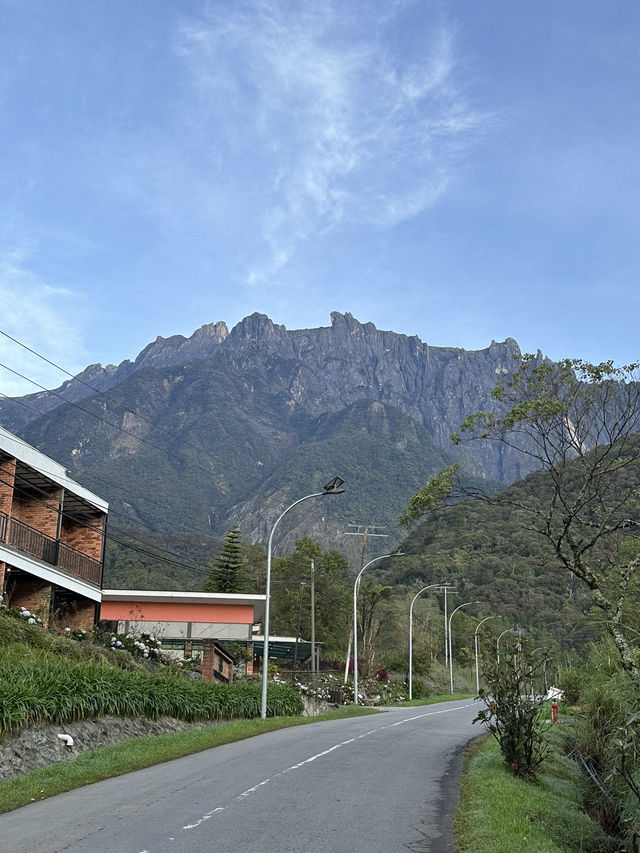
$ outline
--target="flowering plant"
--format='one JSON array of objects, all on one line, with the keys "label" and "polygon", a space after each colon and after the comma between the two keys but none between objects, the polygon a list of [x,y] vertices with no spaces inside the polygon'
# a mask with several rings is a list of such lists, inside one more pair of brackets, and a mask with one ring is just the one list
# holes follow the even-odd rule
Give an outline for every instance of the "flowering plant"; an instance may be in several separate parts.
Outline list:
[{"label": "flowering plant", "polygon": [[72,629],[67,626],[64,630],[65,636],[71,639],[73,639],[79,642],[85,641],[87,637],[87,633],[85,630],[78,628]]},{"label": "flowering plant", "polygon": [[43,626],[42,619],[33,612],[22,606],[15,608],[6,608],[3,604],[3,612],[8,616],[22,620],[24,620],[29,624]]},{"label": "flowering plant", "polygon": [[123,649],[129,652],[135,657],[154,660],[159,660],[161,656],[161,641],[149,632],[142,632],[138,638],[132,632],[125,634],[111,633],[109,642],[112,649]]}]

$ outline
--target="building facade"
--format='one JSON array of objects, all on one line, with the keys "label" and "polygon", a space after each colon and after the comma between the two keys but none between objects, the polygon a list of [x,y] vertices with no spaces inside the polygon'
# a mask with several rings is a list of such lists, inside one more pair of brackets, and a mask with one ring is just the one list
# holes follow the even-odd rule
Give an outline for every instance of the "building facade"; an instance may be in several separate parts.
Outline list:
[{"label": "building facade", "polygon": [[[201,659],[200,669],[204,680],[232,681],[234,660],[225,650],[224,643],[238,643],[251,648],[256,624],[263,616],[266,596],[262,594],[250,594],[105,589],[102,594],[100,621],[118,632],[138,634],[146,631],[161,639],[164,648],[177,650],[187,658],[195,654]],[[252,657],[246,663],[246,675],[252,674]]]},{"label": "building facade", "polygon": [[108,503],[71,479],[63,466],[38,451],[0,426],[0,592],[7,607],[26,607],[42,620],[43,625],[59,630],[66,627],[90,629],[96,621],[101,592]]}]

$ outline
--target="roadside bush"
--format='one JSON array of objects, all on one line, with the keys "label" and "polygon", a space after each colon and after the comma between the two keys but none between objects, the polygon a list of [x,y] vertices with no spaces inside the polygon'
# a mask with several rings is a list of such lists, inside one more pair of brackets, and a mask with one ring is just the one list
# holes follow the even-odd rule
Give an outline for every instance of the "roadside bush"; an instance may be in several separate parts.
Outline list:
[{"label": "roadside bush", "polygon": [[419,679],[414,678],[412,681],[412,699],[421,699],[425,697],[428,692],[426,687],[423,681]]},{"label": "roadside bush", "polygon": [[[261,684],[252,680],[232,684],[208,683],[187,678],[172,667],[149,669],[132,662],[126,670],[108,662],[106,658],[119,655],[104,650],[104,654],[96,655],[91,646],[50,635],[33,625],[17,623],[15,632],[10,619],[0,617],[0,636],[8,639],[0,645],[0,734],[32,724],[53,721],[61,723],[110,714],[125,716],[144,716],[155,719],[164,714],[187,721],[216,720],[260,716]],[[301,714],[303,709],[300,691],[289,685],[270,684],[268,690],[268,715],[287,716]],[[28,641],[33,638],[39,641],[33,645]],[[123,653],[130,662],[130,655]]]},{"label": "roadside bush", "polygon": [[488,686],[480,690],[479,696],[486,706],[475,718],[473,722],[482,722],[497,740],[505,765],[514,775],[531,778],[548,753],[548,745],[545,738],[545,725],[542,719],[542,699],[532,699],[528,694],[529,686],[545,662],[529,660],[521,653],[514,656],[506,656],[500,664],[493,660],[485,658],[483,662],[483,674]]},{"label": "roadside bush", "polygon": [[574,734],[575,755],[586,768],[594,782],[591,810],[609,832],[620,834],[627,851],[638,851],[640,847],[640,696],[636,687],[621,667],[611,640],[606,639],[592,647],[587,663],[583,669],[576,671],[580,679],[580,712],[575,721]]},{"label": "roadside bush", "polygon": [[564,692],[564,701],[570,705],[575,705],[580,701],[581,686],[584,680],[584,674],[575,668],[567,666],[560,669],[558,675],[558,687]]}]

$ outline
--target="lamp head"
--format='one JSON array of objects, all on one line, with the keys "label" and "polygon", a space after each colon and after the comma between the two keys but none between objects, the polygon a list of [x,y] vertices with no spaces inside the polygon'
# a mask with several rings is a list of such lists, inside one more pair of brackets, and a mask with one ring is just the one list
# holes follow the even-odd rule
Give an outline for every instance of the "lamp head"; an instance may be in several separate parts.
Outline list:
[{"label": "lamp head", "polygon": [[345,481],[341,478],[337,476],[323,486],[323,493],[328,495],[341,494],[346,490],[340,488]]}]

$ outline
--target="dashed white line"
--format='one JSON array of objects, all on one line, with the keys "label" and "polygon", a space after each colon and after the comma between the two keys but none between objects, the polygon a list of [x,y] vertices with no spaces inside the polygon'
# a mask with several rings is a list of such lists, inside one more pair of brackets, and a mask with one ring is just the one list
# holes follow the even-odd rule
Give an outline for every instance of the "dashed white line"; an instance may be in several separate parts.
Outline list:
[{"label": "dashed white line", "polygon": [[[426,717],[455,711],[464,708],[471,707],[471,702],[463,706],[427,712],[408,717],[396,722],[380,726],[356,737],[353,737],[341,742],[281,771],[249,788],[234,798],[236,802],[241,801],[276,779],[285,774],[305,766],[341,748],[358,740],[383,730],[392,728]],[[217,813],[224,811],[226,807],[219,807],[209,812],[194,823],[183,826],[183,830],[190,830],[198,827]]]},{"label": "dashed white line", "polygon": [[197,821],[193,824],[182,826],[183,830],[187,830],[196,828],[206,821],[210,819],[215,814],[219,812],[224,811],[224,807],[217,807],[204,815]]}]

